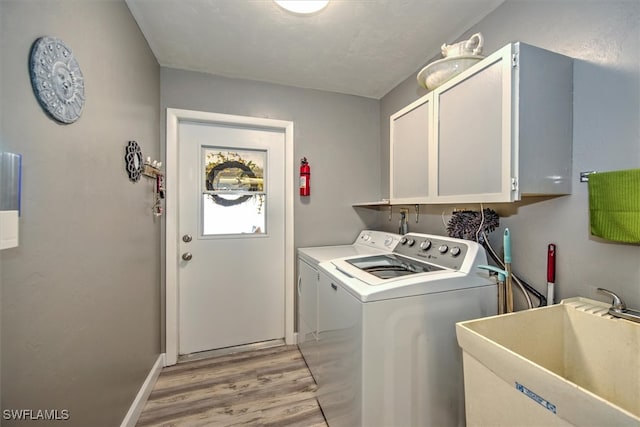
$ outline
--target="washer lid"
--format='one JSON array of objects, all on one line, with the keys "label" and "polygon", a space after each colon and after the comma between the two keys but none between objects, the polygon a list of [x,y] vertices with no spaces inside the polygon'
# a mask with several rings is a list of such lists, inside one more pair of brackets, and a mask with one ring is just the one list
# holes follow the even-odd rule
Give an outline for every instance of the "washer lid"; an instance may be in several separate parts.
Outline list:
[{"label": "washer lid", "polygon": [[[444,292],[458,291],[481,286],[495,286],[495,282],[490,280],[487,272],[477,269],[475,273],[468,275],[459,271],[445,269],[424,273],[414,274],[387,280],[381,279],[361,271],[360,275],[375,279],[365,282],[359,277],[353,277],[337,265],[350,265],[344,260],[335,260],[319,264],[319,270],[327,275],[332,283],[341,287],[363,303]],[[375,284],[369,283],[375,280]]]},{"label": "washer lid", "polygon": [[367,255],[391,252],[397,245],[401,236],[397,234],[373,230],[362,230],[356,238],[353,244],[345,245],[339,245],[298,248],[298,255],[310,264],[315,265],[321,262],[327,261],[338,258],[363,256]]},{"label": "washer lid", "polygon": [[415,274],[424,273],[441,270],[445,269],[431,264],[421,262],[396,254],[385,254],[383,255],[377,255],[358,258],[346,259],[345,261],[355,267],[367,273],[384,280]]},{"label": "washer lid", "polygon": [[385,251],[375,248],[371,248],[359,245],[344,245],[340,246],[328,246],[318,247],[298,248],[298,255],[309,263],[315,265],[321,262],[328,261],[338,258],[349,257],[353,257],[384,253]]},{"label": "washer lid", "polygon": [[[400,261],[395,261],[389,260],[388,268],[379,261],[373,262],[375,260],[391,254],[380,254],[378,255],[356,258],[361,260],[361,264],[364,268],[355,266],[351,263],[355,258],[341,258],[332,260],[321,264],[326,264],[330,265],[332,269],[340,273],[340,276],[356,280],[370,287],[378,287],[384,285],[395,286],[395,282],[410,282],[432,280],[443,275],[445,273],[456,272],[453,270],[428,264],[413,260],[411,262],[420,264],[420,267],[406,265],[402,266]],[[393,266],[394,261],[399,265]],[[399,257],[395,253],[394,257]],[[369,265],[366,264],[370,261]]]}]

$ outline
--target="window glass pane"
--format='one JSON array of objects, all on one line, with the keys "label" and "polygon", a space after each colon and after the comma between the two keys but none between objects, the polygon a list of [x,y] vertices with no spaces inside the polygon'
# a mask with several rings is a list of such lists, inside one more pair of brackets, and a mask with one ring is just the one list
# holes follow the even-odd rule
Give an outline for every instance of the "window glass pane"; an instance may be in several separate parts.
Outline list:
[{"label": "window glass pane", "polygon": [[257,234],[265,234],[265,210],[266,197],[264,181],[264,169],[266,161],[266,150],[231,150],[219,147],[203,147],[203,178],[204,184],[202,210],[203,235],[220,235],[252,233]]},{"label": "window glass pane", "polygon": [[[227,206],[220,204],[222,197],[226,201],[233,200],[235,196],[217,196],[220,198],[215,201],[210,195],[206,194],[203,197],[203,233],[205,236],[210,235],[221,235],[251,233],[265,233],[264,196],[262,195],[248,196],[249,198],[237,204]],[[243,198],[247,196],[240,196],[237,198]]]}]

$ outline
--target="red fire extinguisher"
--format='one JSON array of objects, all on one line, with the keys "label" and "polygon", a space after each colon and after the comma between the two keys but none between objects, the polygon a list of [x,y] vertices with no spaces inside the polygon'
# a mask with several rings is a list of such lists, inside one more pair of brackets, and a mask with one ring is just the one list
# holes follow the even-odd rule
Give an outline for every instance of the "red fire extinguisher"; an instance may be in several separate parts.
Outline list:
[{"label": "red fire extinguisher", "polygon": [[300,196],[310,196],[310,166],[305,156],[301,159],[299,183],[300,181]]}]

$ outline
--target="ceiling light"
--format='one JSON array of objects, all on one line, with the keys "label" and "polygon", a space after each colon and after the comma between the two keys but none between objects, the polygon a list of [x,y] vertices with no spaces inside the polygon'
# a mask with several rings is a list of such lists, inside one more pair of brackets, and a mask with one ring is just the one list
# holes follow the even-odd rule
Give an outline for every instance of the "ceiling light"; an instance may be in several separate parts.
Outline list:
[{"label": "ceiling light", "polygon": [[317,12],[321,10],[327,6],[329,0],[274,0],[279,6],[288,11],[298,14],[309,14]]}]

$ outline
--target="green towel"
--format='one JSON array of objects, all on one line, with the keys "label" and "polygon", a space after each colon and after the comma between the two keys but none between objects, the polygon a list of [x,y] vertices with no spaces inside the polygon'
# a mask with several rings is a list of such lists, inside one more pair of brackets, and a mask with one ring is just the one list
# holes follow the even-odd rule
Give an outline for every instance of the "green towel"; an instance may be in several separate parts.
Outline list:
[{"label": "green towel", "polygon": [[591,174],[588,181],[591,234],[609,240],[628,243],[640,243],[640,169],[596,173]]}]

